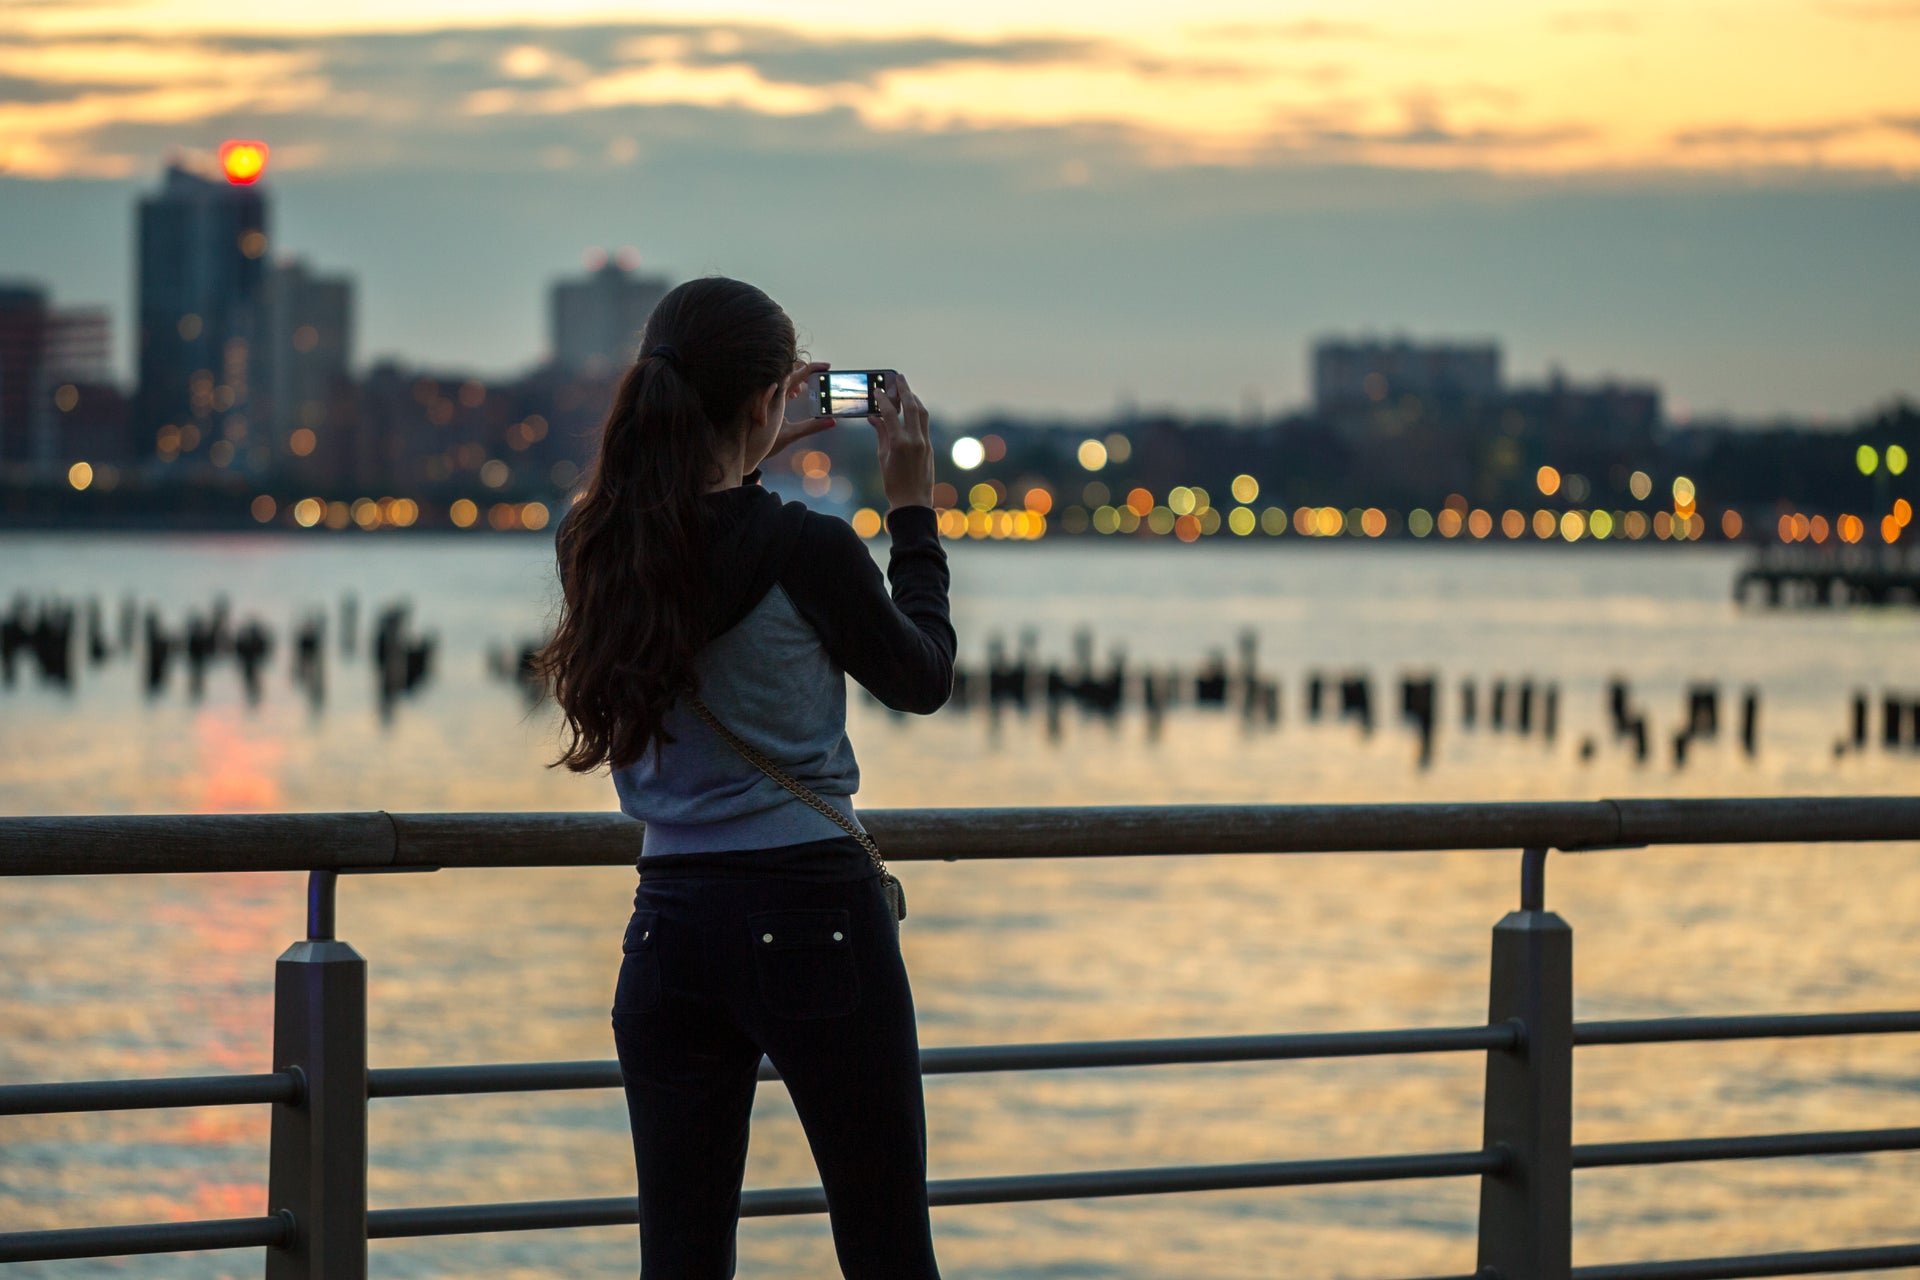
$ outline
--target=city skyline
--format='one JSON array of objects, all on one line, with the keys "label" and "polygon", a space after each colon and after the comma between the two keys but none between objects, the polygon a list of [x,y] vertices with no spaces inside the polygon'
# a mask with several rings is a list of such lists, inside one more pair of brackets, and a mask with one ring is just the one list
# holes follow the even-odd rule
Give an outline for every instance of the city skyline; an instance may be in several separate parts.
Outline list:
[{"label": "city skyline", "polygon": [[[1920,46],[1920,8],[1887,0],[1813,0],[1720,10],[1634,2],[1589,8],[1475,3],[1440,11],[1384,0],[1331,10],[1202,0],[1177,17],[1067,3],[975,6],[962,16],[836,0],[801,25],[769,3],[652,9],[644,21],[588,6],[421,0],[298,11],[191,0],[33,5],[0,38],[0,275],[45,278],[63,301],[101,300],[128,314],[128,200],[176,148],[205,154],[227,136],[269,141],[281,244],[353,272],[361,283],[361,351],[494,377],[525,368],[541,351],[542,291],[591,245],[639,245],[645,268],[682,278],[716,271],[756,281],[791,310],[811,351],[842,365],[901,367],[942,410],[965,418],[992,408],[986,389],[1061,415],[1101,414],[1120,402],[1279,409],[1307,399],[1306,343],[1325,331],[1501,337],[1514,370],[1647,377],[1664,385],[1677,414],[1846,418],[1919,389],[1912,298],[1920,293],[1920,96],[1908,71]],[[852,261],[876,263],[869,294],[834,287]],[[876,174],[870,189],[848,194],[847,173]]]}]

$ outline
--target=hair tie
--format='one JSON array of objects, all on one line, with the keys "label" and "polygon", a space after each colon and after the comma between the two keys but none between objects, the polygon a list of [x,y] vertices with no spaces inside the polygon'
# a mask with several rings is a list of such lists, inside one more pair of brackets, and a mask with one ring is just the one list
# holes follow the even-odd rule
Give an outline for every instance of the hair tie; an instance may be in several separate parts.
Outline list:
[{"label": "hair tie", "polygon": [[647,357],[663,359],[678,370],[685,372],[678,352],[672,345],[665,343],[659,343],[650,348],[645,354]]}]

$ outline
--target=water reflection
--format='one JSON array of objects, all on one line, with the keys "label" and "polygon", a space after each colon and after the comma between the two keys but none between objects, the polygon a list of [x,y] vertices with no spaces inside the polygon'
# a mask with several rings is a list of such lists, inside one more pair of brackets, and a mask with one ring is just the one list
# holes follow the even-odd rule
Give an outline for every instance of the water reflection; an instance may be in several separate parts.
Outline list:
[{"label": "water reflection", "polygon": [[[971,544],[955,549],[956,616],[982,696],[933,719],[899,719],[856,698],[849,708],[866,805],[1445,800],[1912,790],[1911,698],[1898,686],[1920,628],[1904,617],[1740,615],[1724,600],[1727,560],[1439,562],[1387,548],[1349,557],[1115,556],[1043,545],[998,558]],[[52,546],[9,546],[1,588],[72,605],[73,687],[44,682],[26,649],[0,705],[0,808],[16,813],[222,809],[612,809],[609,784],[542,768],[555,746],[550,711],[529,713],[510,673],[550,611],[546,558],[532,549],[432,546],[347,554],[236,543]],[[1515,900],[1514,854],[908,864],[915,914],[904,933],[926,1045],[1457,1024],[1484,1016],[1488,929]],[[1548,902],[1575,927],[1581,1018],[1909,1007],[1920,962],[1920,850],[1788,847],[1593,854],[1555,864]],[[301,878],[274,874],[0,883],[0,1080],[21,1081],[266,1069],[273,958],[302,930]],[[1468,1054],[1404,1059],[934,1078],[927,1089],[935,1177],[1460,1148],[1478,1141],[1481,1062]],[[383,1066],[611,1056],[607,1019],[631,870],[461,871],[346,882],[340,932],[369,958],[373,1061]],[[1383,1276],[1469,1272],[1476,1191],[1470,1180],[936,1211],[943,1262],[953,1277]],[[1576,1066],[1576,1142],[1920,1124],[1920,1084],[1905,1037],[1583,1049]],[[1575,1183],[1579,1263],[1910,1240],[1917,1155],[1584,1172]],[[0,1221],[20,1229],[259,1212],[266,1165],[264,1108],[0,1120]],[[631,1156],[617,1094],[584,1093],[376,1101],[371,1179],[376,1207],[628,1193]],[[632,1277],[633,1233],[616,1229],[381,1243],[372,1252],[379,1277]],[[148,702],[136,657],[144,606],[178,634],[184,601],[209,620],[212,580],[232,599],[231,619],[284,620],[253,706],[234,658],[213,660],[198,704],[177,674]],[[742,1276],[833,1275],[824,1222],[792,1219],[742,1227]],[[811,1183],[808,1151],[781,1089],[761,1093],[748,1185]],[[255,1254],[16,1267],[23,1278],[257,1276]],[[380,609],[411,601],[394,654],[434,636],[431,670],[382,723],[374,648]],[[323,722],[294,676],[304,647],[327,677]],[[108,662],[92,667],[88,599],[99,598]],[[1746,689],[1761,691],[1753,754],[1743,746]],[[996,713],[987,640],[997,633],[1005,681]],[[1432,763],[1415,765],[1431,698]],[[1672,769],[1670,742],[1685,732],[1687,770]],[[1887,698],[1901,745],[1885,746]]]}]

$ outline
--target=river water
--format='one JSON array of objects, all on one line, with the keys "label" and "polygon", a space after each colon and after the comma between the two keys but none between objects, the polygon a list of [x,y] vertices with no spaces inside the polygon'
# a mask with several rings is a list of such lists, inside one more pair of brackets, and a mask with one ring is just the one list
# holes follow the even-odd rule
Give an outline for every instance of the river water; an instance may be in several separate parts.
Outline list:
[{"label": "river water", "polygon": [[[1315,545],[961,544],[952,553],[963,662],[977,669],[995,635],[1071,668],[1076,629],[1090,628],[1099,667],[1119,645],[1133,664],[1188,671],[1252,633],[1261,675],[1279,682],[1279,721],[1177,706],[1157,726],[1132,705],[1115,719],[965,708],[907,720],[850,700],[864,806],[1543,799],[1636,795],[1899,794],[1915,790],[1920,752],[1878,747],[1880,694],[1919,689],[1920,613],[1742,611],[1730,601],[1737,554],[1707,547]],[[104,602],[109,656],[56,687],[26,657],[0,697],[0,813],[613,808],[610,783],[550,769],[555,719],[492,669],[493,655],[539,636],[552,606],[548,545],[492,538],[0,537],[0,594]],[[1515,902],[1518,856],[1500,853],[908,865],[914,912],[904,934],[925,1045],[1453,1025],[1484,1019],[1489,927]],[[1580,1018],[1912,1007],[1920,988],[1920,848],[1680,848],[1557,859],[1548,900],[1575,928]],[[299,877],[237,874],[0,883],[0,1082],[266,1070],[273,959],[303,928]],[[1482,1058],[1437,1055],[1383,1060],[930,1078],[928,1096],[933,1177],[1475,1148]],[[369,958],[375,1066],[611,1057],[606,1019],[633,873],[600,868],[385,877],[342,885],[339,932]],[[1476,1184],[1442,1181],[936,1210],[937,1241],[948,1277],[1387,1277],[1471,1271]],[[1583,1049],[1576,1066],[1576,1142],[1920,1124],[1920,1074],[1910,1037]],[[1920,1156],[1884,1155],[1584,1172],[1575,1179],[1576,1263],[1920,1240]],[[11,1229],[259,1214],[265,1206],[264,1107],[0,1120],[0,1226]],[[630,1194],[630,1149],[616,1092],[376,1101],[371,1132],[375,1207]],[[634,1233],[612,1229],[376,1243],[379,1277],[616,1277],[635,1273]],[[175,629],[219,594],[278,637],[256,706],[229,659],[193,698],[180,668],[151,697],[115,633],[123,597]],[[822,1219],[743,1223],[741,1276],[836,1275]],[[383,713],[366,654],[372,615],[404,600],[409,635],[435,637],[428,678]],[[221,1277],[259,1274],[257,1254],[212,1254],[17,1266],[21,1277]],[[760,1095],[748,1186],[808,1184],[812,1163],[781,1088]],[[1494,732],[1486,721],[1491,681],[1558,686],[1557,734]],[[1378,724],[1305,714],[1308,673],[1368,676]],[[291,624],[310,608],[327,612],[325,697],[316,704],[290,681]],[[1441,712],[1430,764],[1396,716],[1401,675],[1437,676]],[[1720,685],[1720,734],[1672,760],[1690,685]],[[1652,733],[1645,763],[1613,737],[1606,699],[1611,679],[1624,678]],[[1869,749],[1844,749],[1856,689],[1876,707]],[[1738,744],[1740,694],[1759,692],[1756,751]],[[1461,681],[1480,687],[1480,723],[1460,725]],[[356,600],[356,648],[341,653],[340,608]]]}]

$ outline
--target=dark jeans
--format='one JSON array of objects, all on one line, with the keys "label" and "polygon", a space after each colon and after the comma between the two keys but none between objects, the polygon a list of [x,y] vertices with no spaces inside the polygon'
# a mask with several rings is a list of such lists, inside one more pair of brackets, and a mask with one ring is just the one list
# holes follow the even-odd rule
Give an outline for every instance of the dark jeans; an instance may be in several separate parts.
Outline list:
[{"label": "dark jeans", "polygon": [[779,1070],[803,1125],[825,1190],[838,1260],[847,1280],[937,1280],[925,1186],[925,1123],[914,1013],[895,923],[867,857],[849,837],[781,849],[644,858],[633,918],[627,930],[612,1019],[631,1121],[638,1174],[642,1280],[725,1280],[735,1272],[735,1237],[758,1063],[763,1052]]}]

